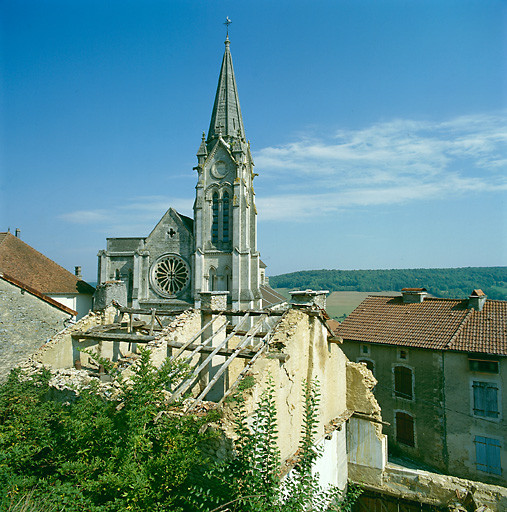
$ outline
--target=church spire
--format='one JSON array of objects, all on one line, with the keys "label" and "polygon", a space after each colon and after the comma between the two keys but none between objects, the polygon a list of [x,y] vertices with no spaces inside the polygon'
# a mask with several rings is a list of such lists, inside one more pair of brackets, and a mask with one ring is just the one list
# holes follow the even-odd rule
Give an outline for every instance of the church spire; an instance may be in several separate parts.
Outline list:
[{"label": "church spire", "polygon": [[244,128],[239,101],[230,48],[230,43],[228,34],[225,41],[225,51],[223,59],[212,113],[207,142],[208,143],[217,138],[221,135],[225,140],[229,142],[238,137],[244,140],[245,136]]}]

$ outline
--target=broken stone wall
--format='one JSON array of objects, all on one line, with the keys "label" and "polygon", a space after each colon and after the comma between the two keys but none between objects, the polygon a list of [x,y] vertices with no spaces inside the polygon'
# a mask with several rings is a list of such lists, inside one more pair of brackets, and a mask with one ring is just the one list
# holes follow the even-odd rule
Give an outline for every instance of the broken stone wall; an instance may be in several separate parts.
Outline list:
[{"label": "broken stone wall", "polygon": [[[320,391],[320,403],[318,409],[318,425],[317,440],[323,439],[326,434],[326,426],[330,425],[334,419],[344,415],[346,408],[346,358],[338,345],[327,341],[328,332],[320,319],[293,308],[288,311],[276,328],[270,342],[272,350],[277,349],[291,357],[283,363],[268,356],[259,359],[254,365],[251,372],[256,380],[256,385],[251,389],[247,406],[252,410],[263,394],[271,377],[274,386],[279,434],[278,442],[282,460],[290,460],[297,451],[303,422],[304,402],[303,394],[305,381],[319,382]],[[336,453],[328,456],[336,460],[346,460],[345,442],[337,435],[335,441],[326,444]],[[342,473],[337,476],[334,467],[328,477],[336,479],[333,483],[343,485],[347,478],[346,467],[342,466]]]}]

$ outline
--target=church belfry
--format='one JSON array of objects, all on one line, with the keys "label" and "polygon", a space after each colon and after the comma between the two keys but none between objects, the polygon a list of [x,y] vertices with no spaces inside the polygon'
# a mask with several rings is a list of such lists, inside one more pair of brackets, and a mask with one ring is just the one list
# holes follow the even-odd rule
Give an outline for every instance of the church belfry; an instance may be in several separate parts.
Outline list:
[{"label": "church belfry", "polygon": [[194,229],[195,249],[193,265],[194,298],[197,302],[201,291],[225,290],[230,292],[229,299],[233,309],[260,308],[261,298],[259,275],[259,254],[257,250],[256,220],[257,214],[254,200],[253,177],[253,162],[249,145],[246,141],[244,128],[230,50],[230,42],[227,36],[225,43],[225,49],[207,138],[203,135],[197,154],[197,168],[198,178],[194,208]]}]

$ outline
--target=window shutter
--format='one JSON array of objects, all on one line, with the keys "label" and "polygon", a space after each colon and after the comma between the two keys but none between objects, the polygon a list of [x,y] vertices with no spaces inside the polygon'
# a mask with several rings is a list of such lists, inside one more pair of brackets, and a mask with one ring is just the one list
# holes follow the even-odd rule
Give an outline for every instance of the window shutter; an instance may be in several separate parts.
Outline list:
[{"label": "window shutter", "polygon": [[477,469],[488,472],[487,459],[487,451],[486,438],[479,436],[475,436],[476,460]]},{"label": "window shutter", "polygon": [[476,452],[476,465],[478,470],[499,475],[502,473],[501,464],[500,442],[497,440],[476,435],[474,440]]},{"label": "window shutter", "polygon": [[484,383],[475,381],[473,382],[474,404],[474,414],[481,416],[485,416],[486,408],[485,410],[484,389]]},{"label": "window shutter", "polygon": [[486,416],[495,418],[499,416],[498,405],[498,387],[494,384],[488,384],[485,390],[486,391],[485,396],[485,404]]},{"label": "window shutter", "polygon": [[394,370],[395,380],[395,395],[405,398],[412,399],[412,370],[403,366],[396,366]]},{"label": "window shutter", "polygon": [[414,433],[414,421],[413,417],[408,414],[401,412],[396,412],[396,437],[398,441],[409,446],[415,446]]},{"label": "window shutter", "polygon": [[487,446],[487,460],[489,468],[489,472],[496,474],[501,474],[500,444],[498,440],[485,438],[488,441]]}]

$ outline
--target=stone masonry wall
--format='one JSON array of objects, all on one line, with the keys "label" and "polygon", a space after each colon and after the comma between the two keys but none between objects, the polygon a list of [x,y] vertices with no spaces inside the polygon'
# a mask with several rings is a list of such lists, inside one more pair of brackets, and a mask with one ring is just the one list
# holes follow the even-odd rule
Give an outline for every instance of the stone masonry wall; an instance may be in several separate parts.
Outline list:
[{"label": "stone masonry wall", "polygon": [[64,321],[70,318],[68,314],[0,278],[0,382],[6,379],[10,370],[16,366],[33,353],[44,343],[65,327]]}]

